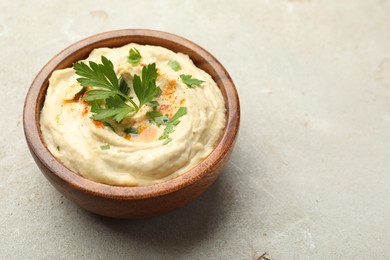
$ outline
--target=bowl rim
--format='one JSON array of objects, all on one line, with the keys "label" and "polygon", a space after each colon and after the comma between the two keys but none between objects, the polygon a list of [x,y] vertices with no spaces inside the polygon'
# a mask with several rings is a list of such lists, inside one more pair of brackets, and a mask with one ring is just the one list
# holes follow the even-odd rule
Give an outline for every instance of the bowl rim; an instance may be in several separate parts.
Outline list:
[{"label": "bowl rim", "polygon": [[[231,77],[219,61],[210,53],[198,45],[189,40],[171,33],[147,29],[123,29],[99,33],[83,39],[69,46],[56,55],[42,68],[33,81],[26,95],[23,112],[23,126],[26,140],[33,157],[37,160],[52,174],[59,178],[74,189],[104,198],[119,199],[143,199],[161,196],[171,193],[188,186],[210,173],[214,166],[218,165],[229,154],[229,150],[233,147],[238,133],[240,120],[240,105],[237,91]],[[226,126],[217,144],[209,155],[192,169],[170,180],[160,183],[147,186],[138,186],[134,187],[110,185],[96,182],[85,178],[66,167],[50,153],[43,141],[39,124],[40,111],[43,104],[43,100],[47,90],[48,80],[54,70],[68,67],[65,60],[75,60],[71,63],[81,59],[70,58],[83,49],[106,47],[112,48],[122,46],[126,44],[115,46],[111,41],[119,38],[128,39],[138,37],[141,43],[147,40],[152,41],[158,39],[167,43],[163,45],[179,46],[195,52],[207,62],[216,75],[214,79],[223,93],[227,113]],[[191,57],[190,53],[185,53]],[[149,45],[155,44],[143,43]]]}]

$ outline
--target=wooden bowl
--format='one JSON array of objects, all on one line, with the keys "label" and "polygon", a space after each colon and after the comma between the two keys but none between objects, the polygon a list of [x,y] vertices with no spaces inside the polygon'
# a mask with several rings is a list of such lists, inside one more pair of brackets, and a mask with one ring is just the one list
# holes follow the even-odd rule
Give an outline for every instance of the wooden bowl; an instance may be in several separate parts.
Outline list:
[{"label": "wooden bowl", "polygon": [[[168,33],[158,31],[138,29],[128,29],[108,32],[89,37],[70,46],[61,52],[46,64],[33,81],[25,100],[23,119],[25,135],[31,154],[42,172],[52,185],[66,197],[82,208],[100,215],[117,218],[143,218],[157,215],[174,210],[187,204],[203,193],[219,176],[231,153],[237,136],[240,120],[240,108],[238,96],[233,82],[226,70],[210,53],[194,43],[181,37]],[[176,52],[181,52],[189,55],[196,65],[211,75],[221,90],[224,98],[227,112],[226,126],[220,139],[212,153],[198,165],[180,176],[166,182],[154,185],[141,187],[125,187],[106,185],[89,180],[68,169],[52,155],[46,147],[43,141],[39,123],[40,112],[43,106],[49,78],[54,70],[71,67],[74,62],[86,58],[93,49],[101,47],[119,47],[131,42],[135,43],[161,46]]]}]

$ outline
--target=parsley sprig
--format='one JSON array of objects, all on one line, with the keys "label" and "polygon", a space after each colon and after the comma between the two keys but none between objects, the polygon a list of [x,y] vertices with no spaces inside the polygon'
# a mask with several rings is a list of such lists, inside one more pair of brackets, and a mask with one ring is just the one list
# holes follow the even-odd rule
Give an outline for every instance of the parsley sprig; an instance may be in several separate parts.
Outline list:
[{"label": "parsley sprig", "polygon": [[80,76],[77,80],[83,87],[91,87],[94,89],[87,90],[83,99],[92,104],[91,112],[96,113],[90,118],[94,120],[102,120],[108,118],[112,118],[120,123],[128,114],[133,115],[139,111],[143,105],[152,101],[153,98],[161,94],[161,89],[156,85],[157,71],[155,63],[149,64],[143,67],[141,77],[134,74],[133,81],[133,86],[135,94],[138,98],[139,104],[135,103],[132,97],[128,96],[130,89],[126,82],[122,77],[118,78],[115,72],[112,62],[102,55],[100,64],[90,61],[88,65],[82,62],[76,62],[73,66],[77,75]]}]

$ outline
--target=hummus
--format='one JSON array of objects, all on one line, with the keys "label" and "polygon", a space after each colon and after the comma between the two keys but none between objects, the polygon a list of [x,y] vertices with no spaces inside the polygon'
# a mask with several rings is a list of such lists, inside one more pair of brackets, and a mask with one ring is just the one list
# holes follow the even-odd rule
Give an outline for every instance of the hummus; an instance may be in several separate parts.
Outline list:
[{"label": "hummus", "polygon": [[[147,117],[146,113],[154,109],[150,106],[143,106],[134,116],[128,115],[119,123],[112,119],[97,121],[92,120],[91,105],[82,99],[84,88],[77,81],[78,76],[73,68],[54,71],[49,81],[49,85],[40,118],[40,126],[44,142],[51,153],[68,168],[88,179],[105,184],[124,186],[145,186],[163,182],[176,177],[194,167],[210,154],[219,139],[225,126],[226,115],[224,102],[221,92],[209,74],[195,66],[187,55],[176,53],[161,47],[140,45],[132,43],[119,48],[101,48],[93,50],[88,58],[82,62],[94,61],[99,64],[102,56],[112,61],[117,77],[121,76],[129,83],[133,75],[141,75],[142,67],[155,62],[158,73],[156,84],[162,91],[161,95],[155,98],[162,114],[171,119],[181,106],[187,108],[187,113],[180,118],[180,123],[174,126],[174,131],[169,134],[170,142],[159,140],[166,126],[156,124]],[[181,79],[181,74],[190,75],[205,82],[195,87],[188,87]],[[143,55],[140,63],[136,65],[128,63],[129,49],[135,48]],[[180,64],[181,70],[175,71],[169,64],[173,61]],[[129,127],[136,129],[138,133],[128,133],[124,130]],[[130,96],[137,100],[130,83]]]}]

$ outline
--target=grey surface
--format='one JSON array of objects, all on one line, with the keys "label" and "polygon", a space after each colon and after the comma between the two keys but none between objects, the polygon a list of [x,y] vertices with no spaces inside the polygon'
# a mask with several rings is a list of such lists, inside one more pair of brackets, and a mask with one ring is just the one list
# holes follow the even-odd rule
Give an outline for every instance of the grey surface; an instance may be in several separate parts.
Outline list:
[{"label": "grey surface", "polygon": [[[35,1],[0,1],[0,112],[1,116],[0,141],[0,259],[255,259],[265,252],[273,259],[390,259],[390,253],[390,148],[390,0],[338,1],[294,0],[274,1]],[[152,28],[175,33],[196,42],[214,54],[227,68],[235,82],[241,98],[242,110],[241,130],[234,153],[222,176],[211,189],[191,205],[161,217],[139,221],[116,221],[89,214],[62,197],[41,174],[32,159],[25,144],[21,122],[24,97],[33,78],[48,60],[71,43],[95,33],[121,28]]]}]

